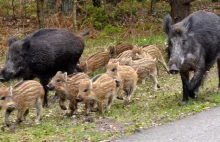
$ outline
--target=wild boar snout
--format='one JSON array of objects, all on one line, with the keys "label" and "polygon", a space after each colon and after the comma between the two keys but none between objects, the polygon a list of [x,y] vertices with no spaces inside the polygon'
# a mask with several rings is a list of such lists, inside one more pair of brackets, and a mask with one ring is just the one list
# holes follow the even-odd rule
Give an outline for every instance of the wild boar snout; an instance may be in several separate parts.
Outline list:
[{"label": "wild boar snout", "polygon": [[76,100],[78,102],[82,102],[83,100],[83,98],[81,97],[77,97]]},{"label": "wild boar snout", "polygon": [[46,87],[47,87],[47,89],[52,90],[56,89],[54,88],[56,87],[50,84],[49,83]]},{"label": "wild boar snout", "polygon": [[180,64],[181,64],[179,60],[176,58],[172,59],[170,59],[168,64],[169,68],[169,71],[171,74],[175,74],[179,73],[180,68]]},{"label": "wild boar snout", "polygon": [[179,69],[178,69],[176,64],[172,64],[170,68],[169,67],[169,72],[172,74],[177,74],[179,71]]},{"label": "wild boar snout", "polygon": [[1,71],[0,76],[0,81],[7,81],[14,77],[16,73],[17,72],[11,71],[13,70],[9,70],[5,68]]}]

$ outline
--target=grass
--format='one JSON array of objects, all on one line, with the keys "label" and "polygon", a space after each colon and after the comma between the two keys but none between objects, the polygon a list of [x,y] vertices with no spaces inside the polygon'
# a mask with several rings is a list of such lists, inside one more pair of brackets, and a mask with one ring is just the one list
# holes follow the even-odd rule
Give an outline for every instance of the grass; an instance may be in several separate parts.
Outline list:
[{"label": "grass", "polygon": [[[83,106],[82,104],[76,113],[77,114],[70,117],[65,116],[66,111],[61,110],[57,102],[53,102],[53,92],[50,93],[49,104],[48,108],[43,109],[42,119],[40,124],[34,124],[35,110],[32,108],[28,117],[27,122],[15,126],[14,130],[12,131],[5,127],[4,120],[4,111],[0,111],[0,141],[6,142],[11,141],[55,141],[99,141],[110,140],[124,136],[128,136],[137,130],[143,128],[147,128],[159,125],[179,119],[220,105],[220,97],[219,93],[211,90],[217,86],[217,79],[216,66],[211,70],[204,84],[200,89],[199,96],[197,99],[190,99],[189,103],[185,106],[180,106],[179,103],[182,97],[182,90],[180,76],[178,75],[168,75],[161,66],[161,75],[157,78],[161,87],[158,91],[154,91],[152,82],[149,78],[146,85],[139,84],[132,98],[132,102],[128,105],[124,106],[122,100],[114,100],[114,101],[109,113],[106,113],[104,118],[100,116],[96,113],[92,113],[87,117],[83,115]],[[83,56],[85,57],[95,52],[94,48],[98,46],[103,46],[107,47],[113,43],[124,41],[130,42],[135,45],[156,44],[163,52],[165,37],[162,33],[161,35],[147,36],[123,40],[115,36],[115,38],[106,38],[93,40],[85,39],[87,44]],[[0,85],[9,86],[15,84],[19,80],[14,80]],[[15,121],[16,113],[13,113],[10,119],[13,124]],[[103,69],[97,72],[92,76],[106,71]]]}]

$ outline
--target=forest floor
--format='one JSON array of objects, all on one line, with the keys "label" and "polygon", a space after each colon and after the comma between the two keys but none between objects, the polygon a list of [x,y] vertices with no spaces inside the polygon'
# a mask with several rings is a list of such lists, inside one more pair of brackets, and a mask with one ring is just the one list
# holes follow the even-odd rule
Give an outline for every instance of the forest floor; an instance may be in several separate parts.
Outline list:
[{"label": "forest floor", "polygon": [[[149,78],[145,85],[138,83],[137,88],[128,105],[124,106],[123,101],[115,99],[109,113],[106,113],[104,117],[98,115],[98,113],[93,112],[88,116],[83,115],[83,104],[81,104],[78,110],[71,118],[64,115],[68,112],[60,109],[58,102],[53,100],[54,91],[49,94],[49,107],[43,109],[40,125],[33,122],[35,115],[35,110],[31,109],[30,113],[26,122],[17,125],[12,129],[5,128],[4,119],[4,111],[0,111],[0,141],[19,141],[23,142],[30,141],[80,141],[84,142],[93,141],[110,141],[114,139],[127,136],[144,129],[156,126],[182,118],[220,105],[220,95],[216,88],[218,84],[217,70],[215,66],[209,72],[205,82],[200,88],[198,98],[194,99],[190,99],[186,106],[180,106],[179,103],[182,98],[182,89],[180,76],[167,74],[160,64],[161,75],[157,77],[161,88],[156,91],[153,90],[153,83]],[[105,50],[111,45],[124,41],[132,43],[134,45],[139,45],[156,44],[166,58],[165,49],[166,37],[162,31],[163,23],[163,17],[166,13],[166,11],[162,11],[161,17],[148,16],[147,19],[150,24],[154,26],[144,33],[139,34],[135,28],[129,28],[123,33],[106,34],[104,31],[92,31],[92,36],[85,37],[86,47],[81,59],[82,60],[99,50]],[[0,25],[4,25],[0,29],[0,42],[1,64],[4,64],[7,45],[7,41],[13,34],[21,37],[34,31],[37,27],[31,20],[27,28],[19,27],[19,28],[12,23],[14,21],[5,21],[3,17],[0,20]],[[210,11],[216,11],[220,8],[219,3],[212,4],[208,1],[199,1],[192,5],[192,11],[203,9]],[[15,84],[19,80],[15,80],[5,83],[0,83],[1,86],[10,86]],[[16,113],[14,112],[10,118],[11,122],[15,124]],[[105,72],[105,68],[94,73],[91,77],[97,74]],[[138,18],[145,19],[145,17],[139,12]],[[161,11],[159,8],[154,11],[160,13]],[[145,14],[148,12],[143,10]]]}]

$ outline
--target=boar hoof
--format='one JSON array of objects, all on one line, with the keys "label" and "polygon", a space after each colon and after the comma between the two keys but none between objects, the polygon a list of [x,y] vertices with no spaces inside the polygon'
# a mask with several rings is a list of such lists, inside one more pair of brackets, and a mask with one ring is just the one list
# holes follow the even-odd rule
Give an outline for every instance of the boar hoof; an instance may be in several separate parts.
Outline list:
[{"label": "boar hoof", "polygon": [[127,100],[124,101],[124,106],[128,105],[129,103],[129,101]]},{"label": "boar hoof", "polygon": [[160,88],[160,86],[161,85],[157,84],[157,88]]},{"label": "boar hoof", "polygon": [[124,97],[120,96],[115,97],[120,100],[123,100],[123,98]]},{"label": "boar hoof", "polygon": [[98,110],[98,108],[90,108],[91,112],[97,112]]},{"label": "boar hoof", "polygon": [[63,110],[67,110],[67,107],[63,105],[60,105],[61,109]]},{"label": "boar hoof", "polygon": [[40,124],[39,120],[37,118],[35,121],[35,124]]},{"label": "boar hoof", "polygon": [[20,120],[19,118],[16,123],[19,124],[22,122],[21,118]]},{"label": "boar hoof", "polygon": [[187,101],[182,101],[178,104],[181,106],[183,106],[187,105]]}]

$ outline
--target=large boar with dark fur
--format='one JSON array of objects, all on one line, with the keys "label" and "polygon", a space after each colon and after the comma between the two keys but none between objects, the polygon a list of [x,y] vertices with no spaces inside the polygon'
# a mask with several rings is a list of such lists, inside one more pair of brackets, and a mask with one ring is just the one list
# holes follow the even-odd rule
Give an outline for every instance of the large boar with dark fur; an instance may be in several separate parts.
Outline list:
[{"label": "large boar with dark fur", "polygon": [[[165,17],[164,24],[164,30],[167,35],[168,39],[168,54],[169,62],[168,64],[170,73],[173,74],[180,73],[181,79],[182,79],[183,95],[182,104],[186,104],[188,97],[194,98],[197,96],[199,88],[202,82],[207,71],[211,70],[210,69],[217,60],[218,66],[218,72],[220,76],[220,61],[219,57],[220,49],[220,18],[216,14],[209,12],[202,11],[198,11],[193,13],[180,22],[172,25],[172,19],[169,15]],[[189,71],[194,71],[194,74],[191,80],[189,77]],[[220,89],[220,84],[218,86]]]},{"label": "large boar with dark fur", "polygon": [[[1,81],[7,81],[11,79],[18,78],[22,78],[25,80],[33,79],[34,77],[38,77],[42,85],[44,86],[45,92],[47,94],[46,86],[48,83],[50,78],[55,75],[57,71],[65,71],[69,74],[73,73],[76,65],[84,49],[84,41],[80,36],[76,35],[69,31],[61,29],[40,29],[34,33],[20,40],[13,38],[9,40],[9,46],[5,64],[1,71],[0,76]],[[47,96],[46,94],[44,100],[44,105],[47,105]]]}]

